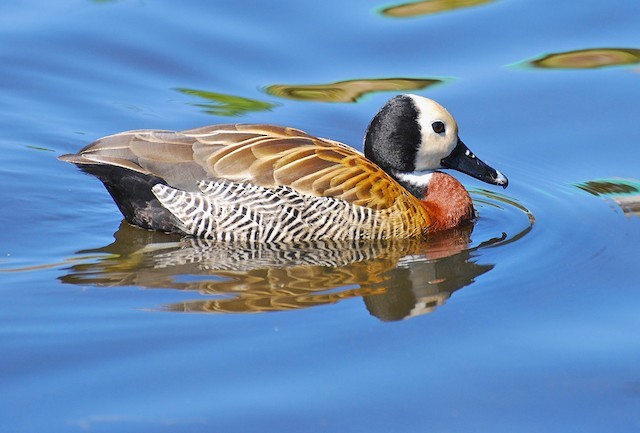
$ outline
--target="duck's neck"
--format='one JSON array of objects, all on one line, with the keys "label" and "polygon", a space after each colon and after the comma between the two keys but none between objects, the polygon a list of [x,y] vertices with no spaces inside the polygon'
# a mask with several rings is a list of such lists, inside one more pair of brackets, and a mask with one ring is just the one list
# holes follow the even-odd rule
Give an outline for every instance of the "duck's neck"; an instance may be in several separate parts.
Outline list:
[{"label": "duck's neck", "polygon": [[397,177],[400,183],[415,196],[421,199],[431,217],[432,223],[431,230],[438,231],[455,227],[466,221],[471,220],[474,216],[473,204],[469,194],[462,184],[452,176],[438,171],[418,176],[404,174]]}]

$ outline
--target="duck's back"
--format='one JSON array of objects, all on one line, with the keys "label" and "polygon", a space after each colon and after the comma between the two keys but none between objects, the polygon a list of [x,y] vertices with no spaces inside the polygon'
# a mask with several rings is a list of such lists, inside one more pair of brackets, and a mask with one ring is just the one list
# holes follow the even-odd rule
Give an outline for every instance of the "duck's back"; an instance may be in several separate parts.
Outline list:
[{"label": "duck's back", "polygon": [[338,142],[314,137],[295,129],[266,125],[218,125],[180,132],[144,130],[125,132],[100,139],[73,155],[63,155],[60,159],[76,164],[83,170],[98,177],[105,185],[128,222],[145,228],[178,232],[224,240],[250,241],[281,240],[399,238],[414,237],[425,232],[431,222],[424,206],[386,173],[358,152]]}]

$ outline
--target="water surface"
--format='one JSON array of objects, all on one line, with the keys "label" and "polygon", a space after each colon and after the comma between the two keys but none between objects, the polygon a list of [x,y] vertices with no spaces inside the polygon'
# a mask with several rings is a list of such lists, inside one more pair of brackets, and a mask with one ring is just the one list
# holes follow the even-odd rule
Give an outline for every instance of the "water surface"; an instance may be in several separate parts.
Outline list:
[{"label": "water surface", "polygon": [[[0,252],[0,423],[2,431],[21,432],[215,432],[470,432],[630,432],[640,430],[640,278],[638,268],[640,182],[639,73],[640,10],[635,1],[564,3],[544,1],[323,2],[313,6],[284,0],[266,4],[156,1],[14,0],[0,5],[0,90],[0,181],[2,185]],[[416,243],[225,246],[144,231],[126,225],[100,182],[55,159],[105,135],[129,129],[150,128],[180,130],[212,123],[251,122],[285,124],[360,148],[368,121],[389,96],[408,91],[437,99],[459,120],[461,137],[477,155],[510,177],[510,187],[503,191],[455,174],[471,190],[478,216],[474,224]]]}]

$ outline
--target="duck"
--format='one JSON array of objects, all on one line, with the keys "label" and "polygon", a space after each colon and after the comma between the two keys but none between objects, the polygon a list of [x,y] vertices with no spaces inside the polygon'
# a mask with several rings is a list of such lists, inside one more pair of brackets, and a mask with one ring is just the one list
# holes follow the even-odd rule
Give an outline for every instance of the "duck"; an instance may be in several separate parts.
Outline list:
[{"label": "duck", "polygon": [[146,229],[229,242],[293,242],[327,240],[383,240],[417,238],[456,227],[476,218],[472,200],[462,183],[442,169],[456,170],[490,184],[507,188],[508,178],[475,156],[459,137],[457,123],[451,114],[436,101],[419,95],[403,94],[392,97],[374,116],[365,132],[363,153],[338,141],[314,136],[293,127],[262,124],[218,124],[178,132],[165,130],[133,130],[103,137],[81,149],[78,153],[58,156],[60,160],[74,164],[84,172],[97,177],[104,185],[128,223]]}]

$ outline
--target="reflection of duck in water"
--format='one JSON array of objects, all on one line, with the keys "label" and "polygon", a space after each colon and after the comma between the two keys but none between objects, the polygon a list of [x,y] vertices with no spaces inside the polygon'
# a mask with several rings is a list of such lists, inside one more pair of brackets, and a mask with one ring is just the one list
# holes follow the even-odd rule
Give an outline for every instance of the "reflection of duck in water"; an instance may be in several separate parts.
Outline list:
[{"label": "reflection of duck in water", "polygon": [[[90,255],[85,262],[73,265],[61,280],[70,284],[108,286],[136,286],[146,288],[172,288],[200,294],[197,299],[166,306],[171,311],[225,313],[250,313],[299,309],[334,303],[347,298],[362,297],[371,313],[382,320],[394,320],[426,313],[447,300],[453,292],[473,282],[476,277],[492,269],[493,265],[480,265],[475,263],[473,251],[468,248],[472,225],[466,224],[458,228],[429,235],[426,240],[361,241],[318,241],[289,244],[263,243],[229,243],[142,231],[123,223],[115,235],[116,241],[107,247],[78,253]],[[96,254],[105,254],[96,261]]]},{"label": "reflection of duck in water", "polygon": [[267,125],[217,125],[181,132],[157,131],[130,131],[103,138],[82,149],[77,155],[63,155],[61,159],[78,165],[82,170],[95,175],[104,183],[128,222],[142,227],[227,241],[293,241],[363,239],[390,239],[418,237],[457,226],[473,218],[472,201],[464,187],[453,177],[435,170],[443,168],[456,169],[486,182],[507,187],[506,177],[476,158],[458,137],[458,127],[452,116],[441,106],[429,99],[412,94],[393,97],[376,115],[367,129],[364,146],[364,155],[341,143],[311,136],[299,130]]}]

